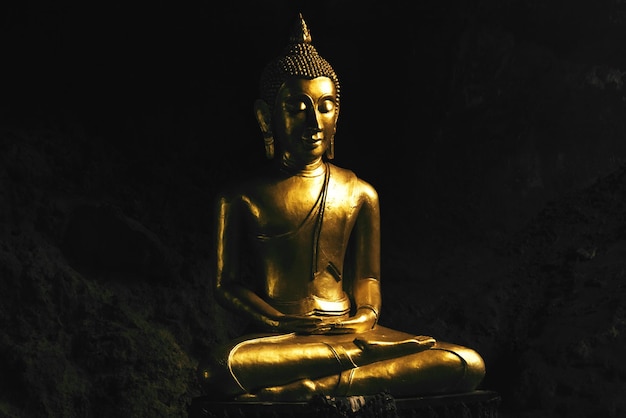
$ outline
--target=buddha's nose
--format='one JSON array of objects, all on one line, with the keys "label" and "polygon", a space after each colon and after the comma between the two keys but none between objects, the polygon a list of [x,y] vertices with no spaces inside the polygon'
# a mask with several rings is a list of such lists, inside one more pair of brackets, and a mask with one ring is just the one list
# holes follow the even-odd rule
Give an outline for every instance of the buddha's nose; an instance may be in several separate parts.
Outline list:
[{"label": "buddha's nose", "polygon": [[309,127],[309,129],[314,129],[318,131],[318,132],[322,130],[321,116],[317,110],[311,108],[308,112],[307,117],[307,124]]}]

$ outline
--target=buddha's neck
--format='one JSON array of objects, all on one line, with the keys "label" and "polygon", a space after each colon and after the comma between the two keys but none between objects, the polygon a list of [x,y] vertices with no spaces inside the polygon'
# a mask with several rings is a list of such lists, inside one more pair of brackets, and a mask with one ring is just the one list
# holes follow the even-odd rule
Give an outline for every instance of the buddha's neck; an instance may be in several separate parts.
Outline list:
[{"label": "buddha's neck", "polygon": [[326,169],[325,165],[321,157],[309,163],[302,163],[302,162],[293,160],[288,154],[284,154],[281,159],[280,166],[282,170],[290,174],[305,177],[317,177],[323,175]]}]

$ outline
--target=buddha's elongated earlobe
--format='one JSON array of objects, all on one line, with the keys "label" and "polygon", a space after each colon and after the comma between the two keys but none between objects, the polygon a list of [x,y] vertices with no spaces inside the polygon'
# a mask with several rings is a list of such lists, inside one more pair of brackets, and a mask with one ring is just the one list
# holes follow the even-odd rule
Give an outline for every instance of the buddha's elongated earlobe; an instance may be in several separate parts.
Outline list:
[{"label": "buddha's elongated earlobe", "polygon": [[327,159],[331,160],[334,159],[334,134],[331,138],[330,142],[325,154],[326,154]]},{"label": "buddha's elongated earlobe", "polygon": [[[336,132],[336,125],[335,125],[333,132],[332,136],[330,139],[329,145],[325,153],[327,159],[330,160],[334,159],[334,140]],[[335,124],[337,123],[336,122],[336,118],[335,120]]]},{"label": "buddha's elongated earlobe", "polygon": [[271,125],[270,123],[271,119],[269,107],[265,101],[257,99],[254,104],[255,115],[264,139],[264,143],[265,151],[267,159],[273,159],[274,155],[274,141],[273,134],[270,127]]},{"label": "buddha's elongated earlobe", "polygon": [[264,137],[266,158],[269,159],[273,159],[274,155],[274,140],[273,136],[271,132],[268,132]]}]

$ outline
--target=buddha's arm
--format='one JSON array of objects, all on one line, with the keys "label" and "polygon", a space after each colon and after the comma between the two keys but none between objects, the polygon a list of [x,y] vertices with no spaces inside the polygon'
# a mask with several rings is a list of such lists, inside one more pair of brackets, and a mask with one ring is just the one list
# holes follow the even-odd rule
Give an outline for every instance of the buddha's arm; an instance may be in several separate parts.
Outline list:
[{"label": "buddha's arm", "polygon": [[217,301],[226,308],[242,314],[264,328],[288,332],[296,331],[305,332],[315,328],[319,320],[311,318],[303,318],[286,315],[274,308],[253,291],[242,284],[240,278],[241,227],[242,223],[240,201],[222,197],[218,200],[217,209],[217,219],[215,231],[215,263],[216,270],[214,288]]},{"label": "buddha's arm", "polygon": [[355,305],[355,314],[346,320],[333,324],[329,333],[357,333],[366,331],[371,329],[376,325],[381,306],[380,275],[380,213],[378,196],[374,188],[369,184],[360,182],[362,204],[352,233],[355,253],[354,260],[354,281],[352,285],[352,295]]},{"label": "buddha's arm", "polygon": [[251,290],[238,284],[218,285],[216,287],[216,295],[218,300],[224,306],[243,314],[265,329],[282,332],[314,333],[318,330],[322,320],[318,318],[294,316],[284,314],[273,307]]},{"label": "buddha's arm", "polygon": [[275,320],[281,314],[274,309],[253,292],[240,284],[240,267],[239,254],[241,250],[240,240],[241,226],[241,200],[223,195],[217,200],[215,234],[215,263],[216,271],[214,286],[216,299],[224,307],[244,315],[258,323],[264,324],[268,326],[276,326]]},{"label": "buddha's arm", "polygon": [[354,315],[343,321],[320,324],[317,329],[323,330],[323,333],[337,334],[350,333],[360,333],[373,329],[377,322],[381,303],[379,279],[369,278],[356,280],[354,291],[354,298],[356,306],[356,311]]}]

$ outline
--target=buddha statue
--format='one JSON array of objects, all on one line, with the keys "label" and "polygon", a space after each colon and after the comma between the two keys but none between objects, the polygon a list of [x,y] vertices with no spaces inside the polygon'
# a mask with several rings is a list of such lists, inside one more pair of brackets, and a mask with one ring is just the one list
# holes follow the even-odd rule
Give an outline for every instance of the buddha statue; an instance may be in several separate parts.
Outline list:
[{"label": "buddha statue", "polygon": [[248,333],[214,349],[199,370],[202,383],[208,395],[215,399],[245,401],[306,401],[317,395],[340,396],[365,396],[386,392],[395,398],[467,392],[477,389],[485,374],[484,360],[474,349],[378,325],[381,312],[380,211],[377,191],[352,171],[333,164],[335,135],[340,106],[340,86],[337,74],[312,44],[310,32],[300,13],[283,54],[265,66],[260,83],[260,97],[254,104],[254,113],[264,139],[266,156],[273,160],[253,178],[220,193],[216,202],[214,288],[217,301],[225,307],[247,318],[252,327]]}]

